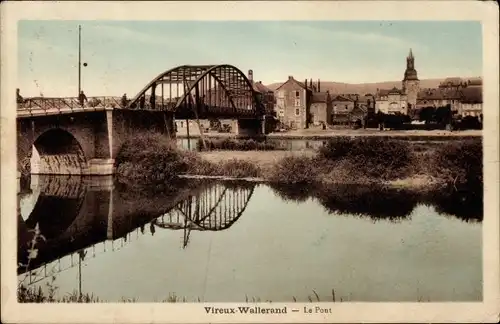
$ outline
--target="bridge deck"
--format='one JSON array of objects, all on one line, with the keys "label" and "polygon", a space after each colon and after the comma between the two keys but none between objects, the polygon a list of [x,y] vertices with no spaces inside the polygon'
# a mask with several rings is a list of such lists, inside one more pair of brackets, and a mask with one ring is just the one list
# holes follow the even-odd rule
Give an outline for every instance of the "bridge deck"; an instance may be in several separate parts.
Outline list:
[{"label": "bridge deck", "polygon": [[[175,110],[176,102],[157,103],[153,109],[148,102],[143,108],[131,108],[118,97],[91,97],[82,105],[76,97],[70,97],[68,98],[31,98],[25,99],[17,105],[17,118],[25,118],[41,116],[78,113],[85,112],[112,110],[116,109],[125,110],[166,111],[175,112],[175,117],[179,119],[195,119],[196,116],[192,108],[188,104],[182,105]],[[213,117],[227,118],[244,117],[249,118],[256,117],[256,112],[251,106],[245,109],[241,108],[225,107],[201,104],[198,116],[201,119]]]}]

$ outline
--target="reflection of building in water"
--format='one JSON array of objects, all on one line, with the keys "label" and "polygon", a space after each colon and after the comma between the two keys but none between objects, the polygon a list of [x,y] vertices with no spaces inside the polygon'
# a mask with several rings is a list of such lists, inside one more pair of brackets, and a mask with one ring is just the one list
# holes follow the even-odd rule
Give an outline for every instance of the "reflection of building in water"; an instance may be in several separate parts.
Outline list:
[{"label": "reflection of building in water", "polygon": [[[17,272],[28,278],[25,283],[32,284],[52,275],[81,265],[81,255],[85,254],[85,259],[90,260],[109,251],[115,251],[127,244],[133,243],[141,234],[154,234],[155,228],[186,229],[188,236],[191,229],[216,231],[228,228],[241,216],[253,192],[254,184],[247,185],[227,186],[221,184],[211,185],[199,182],[192,183],[185,181],[164,194],[160,193],[145,197],[115,188],[111,178],[101,183],[94,181],[84,181],[81,177],[49,176],[47,177],[34,177],[36,186],[31,186],[38,194],[34,200],[31,212],[23,218],[19,210],[18,260],[21,265]],[[29,260],[29,272],[26,266],[28,262],[28,252],[36,224],[47,241],[41,240],[37,243],[38,254],[36,258]],[[144,231],[144,226],[149,223],[150,231]]]}]

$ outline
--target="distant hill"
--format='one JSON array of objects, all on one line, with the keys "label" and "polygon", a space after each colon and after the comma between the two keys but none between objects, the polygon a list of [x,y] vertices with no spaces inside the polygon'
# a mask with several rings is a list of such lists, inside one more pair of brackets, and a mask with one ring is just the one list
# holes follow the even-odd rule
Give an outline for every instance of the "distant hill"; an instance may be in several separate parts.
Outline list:
[{"label": "distant hill", "polygon": [[[366,83],[354,84],[337,82],[325,81],[320,81],[320,85],[321,91],[330,91],[330,93],[348,93],[365,94],[369,93],[373,94],[376,92],[377,88],[382,89],[390,89],[394,87],[401,88],[401,81],[391,81],[372,83]],[[445,78],[438,79],[424,79],[420,80],[420,88],[437,88],[441,82],[445,80]],[[266,86],[275,91],[282,83],[273,83]],[[318,82],[313,80],[313,84],[316,84]],[[468,79],[467,77],[462,79]]]}]

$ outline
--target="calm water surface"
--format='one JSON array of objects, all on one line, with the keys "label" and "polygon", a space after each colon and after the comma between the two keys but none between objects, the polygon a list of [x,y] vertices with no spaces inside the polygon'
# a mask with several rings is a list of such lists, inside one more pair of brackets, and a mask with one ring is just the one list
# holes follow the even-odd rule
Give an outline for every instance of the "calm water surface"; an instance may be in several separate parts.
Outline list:
[{"label": "calm water surface", "polygon": [[154,192],[136,192],[119,186],[109,178],[31,177],[19,192],[19,262],[27,263],[27,245],[33,234],[29,230],[37,225],[47,241],[38,244],[38,257],[29,262],[32,271],[26,272],[26,266],[19,267],[19,280],[32,286],[45,286],[54,276],[59,296],[79,290],[111,302],[131,297],[143,302],[163,301],[173,294],[189,301],[240,302],[253,297],[278,302],[305,301],[316,292],[322,301],[331,301],[333,288],[337,300],[366,301],[482,301],[482,212],[480,198],[461,195],[434,195],[417,198],[406,193],[361,187],[335,187],[326,191],[298,190],[251,183],[185,181]]},{"label": "calm water surface", "polygon": [[[325,144],[325,140],[313,140],[291,139],[266,139],[266,142],[274,144],[280,149],[289,151],[306,150],[314,150],[319,148]],[[189,140],[186,138],[177,138],[177,146],[182,149],[187,150],[198,150],[199,146],[199,138],[190,138]]]}]

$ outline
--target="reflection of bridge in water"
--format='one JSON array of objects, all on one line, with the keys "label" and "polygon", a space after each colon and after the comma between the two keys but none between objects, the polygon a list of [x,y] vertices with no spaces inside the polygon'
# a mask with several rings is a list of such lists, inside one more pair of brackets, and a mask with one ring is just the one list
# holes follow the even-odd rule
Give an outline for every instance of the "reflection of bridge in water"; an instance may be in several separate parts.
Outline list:
[{"label": "reflection of bridge in water", "polygon": [[[101,178],[98,184],[92,177],[90,181],[80,177],[33,177],[32,189],[23,195],[21,204],[33,206],[31,211],[21,215],[21,205],[18,214],[19,223],[18,230],[18,273],[26,275],[25,284],[33,284],[51,276],[78,266],[81,268],[82,261],[93,259],[107,252],[119,250],[147,233],[144,227],[148,226],[151,236],[158,229],[184,230],[183,247],[187,246],[191,231],[218,231],[227,229],[237,222],[245,210],[253,193],[255,184],[247,183],[217,183],[201,181],[185,181],[174,185],[168,191],[147,196],[122,190],[114,186],[111,178]],[[36,246],[38,256],[32,260],[28,258],[30,246],[37,225],[45,240],[39,239]]]},{"label": "reflection of bridge in water", "polygon": [[254,185],[243,187],[238,187],[230,188],[220,183],[218,183],[195,196],[192,196],[176,205],[169,213],[161,216],[153,221],[155,225],[161,228],[176,230],[184,229],[184,242],[183,246],[186,247],[189,240],[189,235],[192,230],[201,231],[217,231],[224,230],[232,226],[241,216],[245,210],[253,193]]}]

